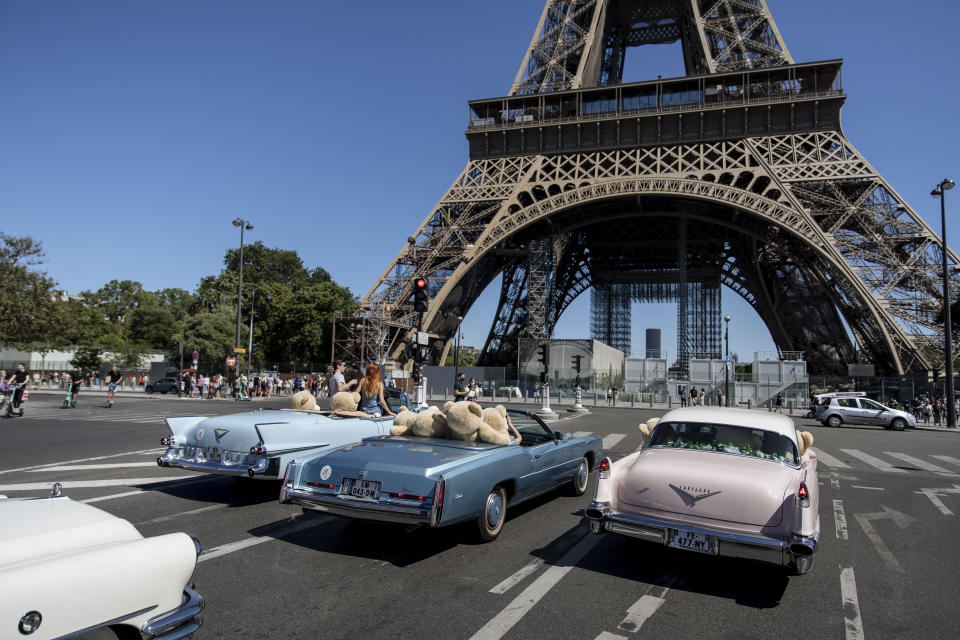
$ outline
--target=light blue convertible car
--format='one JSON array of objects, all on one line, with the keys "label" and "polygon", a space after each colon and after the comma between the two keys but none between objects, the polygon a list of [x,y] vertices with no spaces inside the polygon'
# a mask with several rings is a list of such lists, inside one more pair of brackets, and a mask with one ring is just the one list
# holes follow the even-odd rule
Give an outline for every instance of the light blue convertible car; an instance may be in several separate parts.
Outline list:
[{"label": "light blue convertible car", "polygon": [[474,520],[480,540],[490,541],[498,537],[504,522],[507,508],[564,485],[575,495],[582,495],[588,484],[589,472],[599,463],[602,440],[597,436],[576,437],[551,430],[534,414],[508,409],[511,421],[523,437],[520,444],[503,445],[442,439],[386,435],[369,437],[322,456],[299,456],[287,466],[281,488],[280,501],[339,516],[411,525],[437,527]]},{"label": "light blue convertible car", "polygon": [[[174,467],[219,474],[277,480],[289,461],[296,457],[320,455],[365,437],[390,433],[393,418],[342,417],[327,412],[305,411],[289,409],[263,409],[255,411],[219,416],[185,416],[164,418],[171,433],[160,440],[167,449],[156,459],[160,467]],[[396,389],[388,388],[386,396],[394,412],[402,405],[410,407],[408,395]]]}]

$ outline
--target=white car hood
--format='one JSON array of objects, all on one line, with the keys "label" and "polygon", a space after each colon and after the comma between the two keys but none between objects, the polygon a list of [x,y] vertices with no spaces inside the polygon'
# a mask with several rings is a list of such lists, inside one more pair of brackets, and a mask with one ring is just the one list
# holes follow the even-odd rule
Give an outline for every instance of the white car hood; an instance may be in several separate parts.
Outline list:
[{"label": "white car hood", "polygon": [[131,523],[91,506],[73,501],[66,497],[36,499],[0,499],[0,567],[111,543],[129,541],[143,538]]}]

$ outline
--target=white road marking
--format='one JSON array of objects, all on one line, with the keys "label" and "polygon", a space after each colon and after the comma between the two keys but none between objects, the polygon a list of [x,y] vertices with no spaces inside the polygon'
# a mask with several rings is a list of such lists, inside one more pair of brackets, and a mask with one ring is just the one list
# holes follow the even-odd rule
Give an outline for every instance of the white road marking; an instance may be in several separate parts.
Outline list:
[{"label": "white road marking", "polygon": [[864,635],[857,593],[855,577],[853,567],[842,567],[840,576],[843,611],[845,623],[845,640],[864,640]]},{"label": "white road marking", "polygon": [[135,495],[144,493],[148,490],[139,489],[137,490],[103,496],[82,500],[79,502],[86,503],[92,503]]},{"label": "white road marking", "polygon": [[831,476],[830,480],[832,489],[833,488],[839,488],[840,484],[839,483],[839,479],[838,475],[834,472]]},{"label": "white road marking", "polygon": [[588,436],[593,434],[593,432],[591,431],[578,431],[573,433],[573,437],[583,437]]},{"label": "white road marking", "polygon": [[12,469],[0,470],[0,474],[27,471],[44,467],[81,463],[126,456],[150,453],[157,454],[159,447],[149,449],[134,451],[95,457],[57,462]]},{"label": "white road marking", "polygon": [[628,640],[627,636],[623,636],[603,631],[597,636],[595,640]]},{"label": "white road marking", "polygon": [[501,594],[505,593],[511,588],[536,571],[543,563],[543,559],[537,559],[516,572],[491,589],[489,593]]},{"label": "white road marking", "polygon": [[884,511],[867,514],[858,514],[854,516],[874,546],[877,552],[890,568],[904,574],[904,568],[894,556],[876,531],[872,523],[873,520],[889,519],[894,521],[897,526],[902,529],[914,523],[915,519],[907,515],[884,506]]},{"label": "white road marking", "polygon": [[529,611],[599,542],[602,537],[588,533],[555,564],[550,567],[497,615],[472,636],[470,640],[499,640]]},{"label": "white road marking", "polygon": [[611,449],[622,440],[626,437],[626,434],[621,434],[616,433],[603,437],[602,442],[602,449],[606,451]]},{"label": "white road marking", "polygon": [[932,455],[930,456],[943,462],[944,462],[958,466],[960,466],[960,459],[955,458],[950,456],[942,455]]},{"label": "white road marking", "polygon": [[940,494],[960,494],[960,485],[954,484],[952,488],[923,488],[919,493],[926,495],[938,510],[945,515],[953,515],[953,513],[940,499]]},{"label": "white road marking", "polygon": [[181,516],[196,514],[227,507],[227,504],[216,504],[208,506],[156,518],[146,521],[135,523],[138,525],[143,525],[154,524],[167,521],[172,520]]},{"label": "white road marking", "polygon": [[[118,486],[131,486],[149,484],[168,483],[172,481],[195,476],[183,476],[175,477],[165,476],[163,477],[135,478],[100,480],[66,481],[60,483],[63,489],[88,488]],[[37,483],[26,483],[6,485],[0,485],[0,491],[30,491],[50,489],[51,482],[41,482]]]},{"label": "white road marking", "polygon": [[868,490],[885,491],[885,488],[857,485],[851,485],[852,489],[853,488]]},{"label": "white road marking", "polygon": [[925,461],[907,454],[896,452],[884,452],[884,454],[904,461],[917,468],[924,470],[933,472],[943,476],[954,477],[960,476],[960,474],[951,471],[943,467]]},{"label": "white road marking", "polygon": [[156,467],[156,462],[136,462],[134,463],[112,463],[85,465],[66,465],[40,468],[27,471],[29,473],[37,473],[55,471],[101,470],[104,469],[130,468],[139,467]]},{"label": "white road marking", "polygon": [[644,595],[628,609],[627,615],[622,622],[618,625],[618,629],[633,632],[638,631],[642,626],[659,608],[666,601],[662,598],[650,595]]},{"label": "white road marking", "polygon": [[[164,487],[151,487],[144,489],[140,489],[86,499],[79,501],[85,503],[91,503],[121,498],[160,490]],[[174,479],[163,486],[187,484],[212,480],[217,478],[217,475],[209,474],[208,475],[186,476],[182,481]]]},{"label": "white road marking", "polygon": [[840,449],[845,453],[860,460],[881,471],[892,473],[906,473],[905,470],[896,468],[884,461],[856,449]]},{"label": "white road marking", "polygon": [[818,461],[828,466],[835,468],[841,468],[850,469],[849,465],[819,449],[814,448],[813,450]]},{"label": "white road marking", "polygon": [[836,533],[836,537],[847,541],[848,537],[846,520],[843,507],[842,500],[834,499],[833,503]]},{"label": "white road marking", "polygon": [[272,535],[259,536],[221,545],[202,552],[197,562],[202,562],[235,552],[240,550],[284,537],[333,520],[335,516],[320,516],[297,522],[292,525],[280,528]]}]

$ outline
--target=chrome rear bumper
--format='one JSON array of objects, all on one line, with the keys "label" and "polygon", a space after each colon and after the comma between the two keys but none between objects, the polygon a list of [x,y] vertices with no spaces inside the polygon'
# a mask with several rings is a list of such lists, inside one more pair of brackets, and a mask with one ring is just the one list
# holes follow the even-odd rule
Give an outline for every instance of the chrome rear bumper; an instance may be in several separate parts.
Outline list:
[{"label": "chrome rear bumper", "polygon": [[200,614],[206,605],[202,596],[188,586],[184,590],[182,602],[178,608],[150,619],[140,630],[142,640],[177,640],[190,638],[202,625]]},{"label": "chrome rear bumper", "polygon": [[609,532],[668,545],[671,531],[681,531],[710,536],[713,542],[709,554],[760,561],[787,566],[795,566],[800,574],[811,569],[819,538],[819,531],[812,537],[794,536],[785,539],[761,536],[737,534],[685,524],[614,512],[607,503],[593,502],[585,511],[592,532],[597,534]]},{"label": "chrome rear bumper", "polygon": [[[267,472],[270,460],[265,457],[257,457],[253,464],[245,463],[233,463],[215,462],[198,458],[188,458],[180,455],[177,449],[169,448],[163,455],[158,457],[156,461],[158,466],[165,467],[173,467],[204,472],[228,475],[253,477],[262,476]],[[268,477],[274,478],[275,474]]]},{"label": "chrome rear bumper", "polygon": [[283,488],[282,493],[282,501],[291,502],[307,509],[348,518],[373,520],[383,522],[408,525],[431,525],[434,521],[434,509],[430,506],[416,507],[363,500],[339,494],[331,494],[323,495],[296,488]]}]

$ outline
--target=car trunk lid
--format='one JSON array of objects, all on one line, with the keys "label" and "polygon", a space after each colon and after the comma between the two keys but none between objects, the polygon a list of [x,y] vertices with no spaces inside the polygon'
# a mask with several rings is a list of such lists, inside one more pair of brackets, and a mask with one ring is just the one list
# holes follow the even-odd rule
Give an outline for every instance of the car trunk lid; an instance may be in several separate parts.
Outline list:
[{"label": "car trunk lid", "polygon": [[630,468],[619,471],[618,499],[627,505],[663,511],[681,515],[758,526],[779,526],[782,519],[782,507],[786,491],[796,471],[777,462],[723,453],[662,448],[652,448],[644,451],[633,463]]}]

